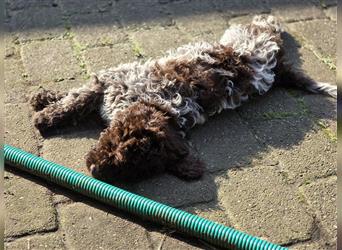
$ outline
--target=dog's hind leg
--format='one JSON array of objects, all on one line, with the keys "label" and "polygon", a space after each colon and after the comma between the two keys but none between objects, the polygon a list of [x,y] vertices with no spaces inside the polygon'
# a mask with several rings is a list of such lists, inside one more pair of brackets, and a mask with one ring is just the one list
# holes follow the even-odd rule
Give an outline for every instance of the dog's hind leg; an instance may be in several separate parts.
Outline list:
[{"label": "dog's hind leg", "polygon": [[280,63],[276,69],[276,74],[275,85],[286,87],[293,87],[302,89],[308,91],[312,93],[325,95],[330,96],[336,99],[337,97],[337,86],[328,83],[316,81],[305,74],[302,70],[297,68],[293,66],[289,63]]},{"label": "dog's hind leg", "polygon": [[69,93],[65,92],[60,92],[51,90],[47,90],[43,88],[40,88],[38,93],[34,94],[30,99],[30,105],[32,106],[33,110],[37,112],[38,111],[43,110],[45,107],[58,101],[64,97]]},{"label": "dog's hind leg", "polygon": [[103,86],[98,82],[97,78],[94,78],[94,81],[77,89],[72,90],[56,102],[50,104],[41,110],[35,113],[33,117],[34,124],[37,129],[43,134],[50,129],[57,127],[63,126],[69,124],[74,124],[92,112],[97,110],[102,101],[103,97]]}]

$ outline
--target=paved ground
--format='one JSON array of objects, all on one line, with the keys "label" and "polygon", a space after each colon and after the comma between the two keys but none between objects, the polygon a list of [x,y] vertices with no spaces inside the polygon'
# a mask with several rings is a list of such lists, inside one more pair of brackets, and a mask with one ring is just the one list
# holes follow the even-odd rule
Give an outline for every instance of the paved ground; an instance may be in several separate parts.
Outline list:
[{"label": "paved ground", "polygon": [[[93,121],[76,128],[67,129],[52,137],[42,138],[32,126],[31,118],[32,112],[27,104],[28,96],[42,86],[53,89],[65,90],[83,84],[89,77],[90,73],[104,67],[134,60],[144,60],[151,56],[157,56],[169,48],[193,41],[217,39],[231,23],[248,21],[254,13],[272,13],[285,21],[286,30],[291,34],[287,36],[286,42],[294,63],[300,64],[314,79],[335,82],[336,48],[336,1],[302,0],[257,0],[249,1],[201,0],[149,0],[145,1],[103,0],[70,1],[66,0],[8,0],[6,6],[6,24],[10,31],[7,35],[5,66],[6,110],[6,142],[48,159],[85,172],[83,156],[96,141],[100,131],[99,126]],[[187,183],[167,175],[126,188],[130,190],[222,223],[293,249],[335,249],[336,239],[336,106],[334,100],[297,91],[278,89],[261,99],[256,100],[233,112],[228,112],[215,117],[204,126],[196,128],[190,136],[194,146],[207,164],[207,171],[203,179],[196,182]],[[7,168],[5,175],[5,199],[7,211],[5,236],[7,249],[195,249],[200,248],[215,249],[208,244],[192,239],[186,238],[166,229],[146,223],[52,185]]]}]

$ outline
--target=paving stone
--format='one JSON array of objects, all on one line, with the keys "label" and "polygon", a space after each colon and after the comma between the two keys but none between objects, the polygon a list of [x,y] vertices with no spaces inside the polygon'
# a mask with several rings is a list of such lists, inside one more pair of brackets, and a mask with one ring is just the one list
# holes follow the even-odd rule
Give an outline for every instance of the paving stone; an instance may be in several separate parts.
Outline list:
[{"label": "paving stone", "polygon": [[202,202],[207,202],[211,201],[215,199],[216,193],[216,186],[212,179],[212,177],[206,174],[199,180],[197,181],[188,182],[180,180],[180,179],[170,175],[164,175],[151,179],[132,185],[128,185],[124,188],[131,190],[133,192],[162,203],[164,203],[174,207],[187,206],[191,204]]},{"label": "paving stone", "polygon": [[[73,129],[68,128],[59,132],[61,134],[48,138],[46,138],[43,143],[41,150],[41,157],[51,161],[73,169],[84,174],[88,175],[89,173],[86,167],[84,158],[92,146],[95,145],[99,135],[99,131],[95,130],[90,130],[82,127]],[[81,197],[77,194],[61,188],[53,186],[50,188],[53,194],[53,200],[54,204],[66,203],[70,203],[74,201],[78,201]]]},{"label": "paving stone", "polygon": [[323,228],[323,237],[325,237],[327,243],[334,245],[336,244],[337,230],[337,211],[336,206],[337,180],[336,176],[330,178],[327,180],[323,179],[317,182],[312,183],[304,186],[303,185],[301,189],[308,204],[312,210],[317,216],[321,223]]},{"label": "paving stone", "polygon": [[323,57],[328,57],[336,66],[336,23],[327,19],[322,20],[314,20],[303,22],[299,22],[288,24],[288,26],[293,32],[295,34],[302,39],[304,39],[306,43],[319,53],[323,55]]},{"label": "paving stone", "polygon": [[100,209],[79,203],[69,205],[60,207],[60,220],[61,226],[66,235],[66,239],[69,244],[71,249],[148,249],[149,245],[146,232],[144,228],[137,224],[109,213]]},{"label": "paving stone", "polygon": [[39,0],[29,0],[31,1],[23,0],[16,0],[14,1],[10,0],[6,0],[5,3],[5,5],[6,9],[11,10],[20,10],[28,8],[37,7],[53,7],[57,5],[57,0],[43,0],[45,1]]},{"label": "paving stone", "polygon": [[51,38],[57,37],[62,35],[64,31],[64,27],[62,13],[59,7],[54,7],[49,8],[41,7],[32,7],[10,12],[9,27],[11,33],[16,35],[20,39],[18,40],[22,41]]},{"label": "paving stone", "polygon": [[122,63],[127,63],[135,61],[136,59],[131,45],[127,43],[122,44],[117,44],[110,47],[106,47],[90,48],[83,52],[87,67],[89,72],[96,72],[103,69],[117,66]]},{"label": "paving stone", "polygon": [[[47,138],[44,140],[43,145],[41,149],[41,156],[46,159],[68,167],[80,172],[84,173],[88,173],[85,163],[84,156],[86,155],[93,145],[95,145],[99,136],[100,131],[95,128],[91,130],[80,129],[80,131],[71,131],[67,133],[62,134]],[[75,130],[79,130],[77,127]]]},{"label": "paving stone", "polygon": [[324,11],[327,16],[332,20],[336,22],[337,22],[337,6],[332,6],[334,7],[330,7],[325,10]]},{"label": "paving stone", "polygon": [[310,113],[311,117],[312,115],[316,121],[322,121],[320,120],[331,121],[336,121],[337,117],[337,104],[336,99],[319,95],[303,95],[302,98],[303,102],[307,108]]},{"label": "paving stone", "polygon": [[30,110],[27,104],[5,104],[5,143],[12,145],[34,154],[38,154],[38,144],[36,135],[34,132],[33,125],[30,116]]},{"label": "paving stone", "polygon": [[90,81],[90,79],[84,79],[87,77],[83,77],[79,76],[78,77],[71,79],[65,79],[61,81],[53,82],[43,82],[38,84],[40,85],[31,86],[28,88],[28,92],[30,92],[26,95],[29,97],[33,94],[39,91],[40,87],[49,90],[58,91],[63,92],[68,91],[71,89],[80,87]]},{"label": "paving stone", "polygon": [[24,66],[31,82],[35,83],[37,86],[37,83],[52,81],[58,81],[62,79],[69,79],[76,78],[80,74],[81,70],[75,57],[70,43],[68,41],[56,40],[48,40],[44,41],[33,42],[28,44],[23,45],[22,50]]},{"label": "paving stone", "polygon": [[156,26],[167,26],[172,25],[172,20],[169,13],[162,6],[158,4],[154,1],[147,1],[134,0],[130,1],[119,1],[115,6],[115,11],[120,18],[120,22],[124,25],[125,28],[147,27]]},{"label": "paving stone", "polygon": [[129,33],[132,40],[133,45],[133,49],[141,54],[146,57],[154,57],[161,56],[163,52],[164,52],[172,48],[176,48],[180,46],[188,43],[193,40],[190,35],[182,31],[175,27],[170,27],[166,28],[162,27],[154,27],[148,30],[140,30]]},{"label": "paving stone", "polygon": [[4,194],[5,205],[7,213],[5,221],[5,237],[9,238],[25,234],[49,231],[57,229],[57,225],[56,212],[51,201],[51,196],[46,188],[26,179],[19,177],[8,172],[5,172],[4,186],[5,190]]},{"label": "paving stone", "polygon": [[291,250],[313,250],[311,249],[320,250],[329,250],[325,247],[327,246],[322,246],[320,243],[314,242],[313,243],[309,242],[311,243],[297,244],[288,248]]},{"label": "paving stone", "polygon": [[251,121],[258,120],[263,121],[267,120],[285,118],[291,116],[300,116],[303,111],[294,98],[290,96],[285,90],[279,88],[270,91],[270,92],[263,96],[252,99],[245,103],[237,109],[241,117],[246,120]]},{"label": "paving stone", "polygon": [[52,249],[59,250],[65,250],[67,249],[64,243],[64,241],[62,237],[57,233],[52,233],[54,234],[48,234],[44,235],[34,236],[27,238],[19,239],[9,243],[5,243],[5,249],[10,250],[26,249],[35,250],[39,250],[43,249],[52,250]]},{"label": "paving stone", "polygon": [[319,5],[324,8],[331,6],[337,5],[337,0],[312,0],[312,2],[313,2],[318,5]]},{"label": "paving stone", "polygon": [[215,7],[212,1],[193,1],[191,2],[175,2],[167,6],[168,10],[173,14],[173,18],[177,26],[182,28],[185,32],[190,34],[194,37],[194,41],[202,40],[210,42],[213,41],[218,41],[228,27],[227,20],[221,16],[221,14],[215,10]]},{"label": "paving stone", "polygon": [[[200,1],[174,1],[166,5],[167,10],[171,13],[176,25],[181,25],[189,30],[197,32],[201,29],[205,29],[214,28],[210,23],[206,23],[207,28],[203,27],[203,22],[205,20],[200,18],[202,17],[206,19],[206,20],[211,22],[215,22],[214,15],[218,19],[216,23],[225,22],[225,21],[216,10],[215,5],[213,1],[207,0],[202,0]],[[193,24],[195,27],[191,28]],[[197,23],[198,20],[201,23]]]},{"label": "paving stone", "polygon": [[[262,142],[265,146],[282,149],[289,149],[300,142],[309,131],[311,131],[315,124],[310,118],[305,109],[298,103],[298,109],[297,111],[295,105],[291,106],[294,108],[292,111],[289,105],[289,111],[287,111],[286,106],[279,107],[279,109],[273,109],[273,105],[277,105],[275,100],[266,105],[262,105],[267,101],[265,96],[253,104],[252,102],[248,103],[244,106],[241,107],[241,114],[247,125],[253,132],[260,142]],[[254,116],[249,117],[248,115],[254,112]],[[259,109],[259,113],[255,112]],[[284,111],[280,110],[284,108]]]},{"label": "paving stone", "polygon": [[309,215],[296,195],[296,191],[285,183],[282,177],[277,171],[270,167],[258,166],[239,171],[230,171],[226,180],[221,183],[218,190],[220,199],[229,213],[229,217],[234,228],[262,238],[278,244],[287,244],[301,240],[307,240],[311,238],[311,233],[313,226],[313,217]]},{"label": "paving stone", "polygon": [[222,0],[218,0],[214,2],[216,6],[217,10],[218,10],[228,17],[232,17],[250,14],[264,13],[269,12],[269,8],[265,3],[265,1],[261,0],[251,0],[253,1],[245,0],[236,0],[230,1]]},{"label": "paving stone", "polygon": [[288,183],[294,183],[298,185],[309,183],[318,178],[334,175],[336,174],[336,161],[337,153],[336,144],[331,142],[324,133],[322,130],[316,133],[311,132],[306,135],[303,140],[294,145],[289,149],[284,150],[282,149],[271,149],[259,155],[261,163],[265,163],[265,164],[274,162],[274,164],[279,166],[282,170],[285,177]]},{"label": "paving stone", "polygon": [[[299,40],[290,33],[286,32],[281,36],[284,42],[285,52],[285,57],[287,61],[292,63],[296,67],[303,70],[307,75],[313,79],[318,81],[329,82],[334,84],[336,81],[336,72],[333,70],[331,70],[328,64],[322,62],[313,52],[306,48],[301,45]],[[290,28],[286,27],[285,26],[285,30],[290,32]]]},{"label": "paving stone", "polygon": [[114,2],[113,0],[95,0],[97,1],[90,0],[74,1],[64,0],[60,0],[61,7],[64,13],[70,16],[73,16],[79,14],[87,14],[96,12],[100,12],[100,13],[109,11],[113,8]]},{"label": "paving stone", "polygon": [[151,243],[151,249],[155,250],[160,249],[167,250],[171,250],[176,249],[183,250],[204,249],[198,247],[194,245],[191,245],[184,241],[176,238],[172,237],[172,234],[168,233],[164,234],[157,232],[149,232],[149,235]]},{"label": "paving stone", "polygon": [[23,66],[21,60],[13,56],[10,57],[6,57],[4,61],[4,74],[5,82],[4,80],[5,96],[5,103],[21,103],[27,101],[26,92],[29,85],[27,82],[27,76],[24,72]]},{"label": "paving stone", "polygon": [[[249,164],[254,155],[262,149],[254,136],[234,111],[227,111],[213,117],[211,117],[205,125],[196,127],[191,131],[190,140],[199,153],[200,158],[204,161],[209,172],[214,172],[220,170],[226,170],[233,167],[237,167]],[[240,145],[237,148],[236,145]]]},{"label": "paving stone", "polygon": [[272,14],[282,19],[284,22],[289,22],[312,19],[319,19],[325,17],[323,10],[318,6],[307,0],[272,0],[268,0],[268,5],[270,8]]},{"label": "paving stone", "polygon": [[250,15],[245,15],[233,17],[229,18],[228,21],[229,26],[234,25],[232,24],[237,24],[246,25],[250,24],[253,19],[253,17],[256,15],[252,14],[248,14]]},{"label": "paving stone", "polygon": [[302,55],[302,67],[301,67],[305,72],[306,74],[315,80],[319,81],[326,82],[333,84],[336,84],[336,72],[330,69],[329,70],[329,66],[321,62],[312,52],[307,49],[304,48],[299,51]]},{"label": "paving stone", "polygon": [[231,225],[229,221],[229,219],[224,207],[215,203],[211,202],[212,203],[201,204],[190,207],[184,208],[183,210],[187,211],[190,213],[195,214],[201,217],[224,225],[230,227]]},{"label": "paving stone", "polygon": [[110,13],[92,13],[85,15],[83,14],[70,17],[69,19],[71,27],[71,32],[74,34],[77,41],[82,47],[87,46],[87,47],[111,45],[128,41],[128,37],[123,30],[120,28],[121,26],[114,16]]}]

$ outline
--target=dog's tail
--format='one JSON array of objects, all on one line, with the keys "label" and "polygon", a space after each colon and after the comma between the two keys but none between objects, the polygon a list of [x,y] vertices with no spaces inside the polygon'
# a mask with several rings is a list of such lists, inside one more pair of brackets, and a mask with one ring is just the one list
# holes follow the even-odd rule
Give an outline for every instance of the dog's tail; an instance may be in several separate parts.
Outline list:
[{"label": "dog's tail", "polygon": [[312,79],[300,70],[296,70],[290,67],[284,67],[280,72],[276,73],[276,80],[275,84],[279,86],[288,87],[293,87],[298,88],[309,91],[309,92],[319,94],[330,96],[336,99],[337,97],[337,86],[328,83],[316,81]]}]

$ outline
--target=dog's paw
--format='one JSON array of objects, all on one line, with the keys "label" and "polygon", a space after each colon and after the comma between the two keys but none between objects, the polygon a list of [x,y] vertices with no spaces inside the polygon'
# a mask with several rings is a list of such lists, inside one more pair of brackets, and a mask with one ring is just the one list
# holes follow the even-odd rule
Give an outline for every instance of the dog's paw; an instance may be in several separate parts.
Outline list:
[{"label": "dog's paw", "polygon": [[31,96],[30,100],[29,102],[34,111],[38,112],[39,111],[43,110],[44,108],[52,103],[54,103],[62,98],[66,95],[65,93],[61,93],[49,90],[45,90],[44,88],[40,88],[38,92]]}]

